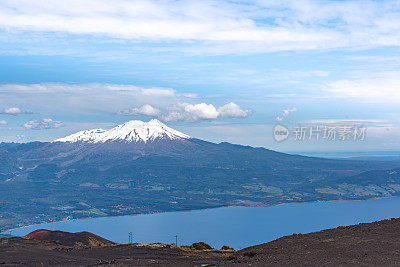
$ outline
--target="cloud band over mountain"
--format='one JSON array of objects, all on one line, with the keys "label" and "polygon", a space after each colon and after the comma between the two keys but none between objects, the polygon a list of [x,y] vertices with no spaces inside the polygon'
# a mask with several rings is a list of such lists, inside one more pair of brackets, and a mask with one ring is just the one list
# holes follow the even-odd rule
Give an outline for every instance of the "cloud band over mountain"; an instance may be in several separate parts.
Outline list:
[{"label": "cloud band over mountain", "polygon": [[196,104],[180,103],[170,106],[169,105],[164,113],[158,109],[148,104],[138,107],[123,110],[118,112],[119,115],[141,115],[153,117],[156,117],[164,121],[182,121],[193,122],[201,120],[212,120],[216,119],[220,117],[235,118],[244,118],[249,116],[253,113],[250,109],[244,110],[238,105],[232,102],[229,103],[218,108],[211,104],[202,103]]}]

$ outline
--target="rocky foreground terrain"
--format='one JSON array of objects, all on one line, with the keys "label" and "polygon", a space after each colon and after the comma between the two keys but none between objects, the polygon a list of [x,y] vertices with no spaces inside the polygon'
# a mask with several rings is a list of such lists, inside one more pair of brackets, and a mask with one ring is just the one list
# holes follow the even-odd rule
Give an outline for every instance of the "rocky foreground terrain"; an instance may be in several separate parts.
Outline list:
[{"label": "rocky foreground terrain", "polygon": [[59,231],[37,230],[23,237],[2,238],[0,241],[0,266],[17,266],[21,265],[28,266],[104,266],[102,265],[132,266],[210,266],[224,262],[233,254],[234,250],[217,250],[215,249],[203,250],[202,243],[196,243],[196,247],[184,246],[177,247],[174,245],[157,243],[153,244],[117,244],[88,232],[72,233]]},{"label": "rocky foreground terrain", "polygon": [[400,265],[400,218],[376,222],[336,228],[308,234],[299,234],[283,237],[271,242],[243,249],[239,251],[210,249],[201,250],[197,247],[182,246],[178,247],[167,244],[117,244],[87,232],[76,233],[42,230],[34,232],[24,237],[2,238],[0,244],[0,264],[7,266],[23,265],[28,266],[101,266],[106,265],[129,266],[268,266],[395,266]]}]

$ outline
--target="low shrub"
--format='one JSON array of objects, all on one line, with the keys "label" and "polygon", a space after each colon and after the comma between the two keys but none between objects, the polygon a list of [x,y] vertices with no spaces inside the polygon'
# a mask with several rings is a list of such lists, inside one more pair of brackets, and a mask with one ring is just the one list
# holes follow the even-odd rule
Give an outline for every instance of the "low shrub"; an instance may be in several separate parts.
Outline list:
[{"label": "low shrub", "polygon": [[235,250],[231,247],[225,245],[223,246],[222,246],[221,250],[229,250],[233,251]]},{"label": "low shrub", "polygon": [[214,249],[211,246],[203,242],[196,242],[198,243],[193,243],[190,247],[195,250],[209,250]]}]

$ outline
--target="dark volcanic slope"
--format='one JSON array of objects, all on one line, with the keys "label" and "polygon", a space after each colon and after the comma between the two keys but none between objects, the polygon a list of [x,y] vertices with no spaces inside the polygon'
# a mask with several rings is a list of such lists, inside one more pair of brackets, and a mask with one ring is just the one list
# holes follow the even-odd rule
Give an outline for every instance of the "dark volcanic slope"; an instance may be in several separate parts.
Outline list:
[{"label": "dark volcanic slope", "polygon": [[42,229],[38,229],[24,236],[24,238],[28,239],[46,241],[54,242],[61,245],[72,246],[80,245],[87,246],[95,246],[112,245],[116,244],[116,243],[86,231],[82,232],[75,233],[71,233],[62,231],[53,231]]},{"label": "dark volcanic slope", "polygon": [[400,219],[392,219],[372,223],[355,225],[346,227],[341,227],[303,235],[294,235],[281,238],[271,242],[243,249],[232,255],[233,261],[227,265],[235,265],[268,266],[272,265],[285,266],[324,266],[328,265],[335,266],[347,266],[351,265],[364,266],[396,266],[400,265]]}]

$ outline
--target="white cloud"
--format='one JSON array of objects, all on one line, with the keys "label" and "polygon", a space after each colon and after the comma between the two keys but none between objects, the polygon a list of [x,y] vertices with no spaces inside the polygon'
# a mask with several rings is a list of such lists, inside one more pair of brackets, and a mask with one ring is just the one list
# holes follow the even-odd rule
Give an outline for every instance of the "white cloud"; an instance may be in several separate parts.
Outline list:
[{"label": "white cloud", "polygon": [[288,50],[321,49],[344,47],[400,46],[400,9],[397,0],[375,1],[311,1],[307,0],[289,1],[225,1],[207,0],[203,1],[145,0],[136,1],[118,0],[111,1],[103,0],[71,0],[65,1],[47,0],[45,5],[41,1],[21,0],[2,0],[0,7],[0,29],[6,30],[10,34],[14,32],[51,33],[65,33],[78,35],[84,38],[88,35],[96,37],[117,38],[129,40],[148,40],[153,42],[166,41],[174,41],[186,44],[196,42],[193,46],[188,45],[190,51],[216,51],[220,53],[245,52],[264,52]]},{"label": "white cloud", "polygon": [[7,121],[3,120],[0,120],[0,125],[7,125],[8,124]]},{"label": "white cloud", "polygon": [[15,93],[19,92],[32,93],[54,93],[58,92],[71,93],[87,92],[89,91],[98,92],[102,91],[141,95],[147,96],[158,97],[170,97],[176,95],[176,91],[170,88],[152,87],[141,87],[133,85],[125,84],[118,84],[96,83],[42,83],[38,84],[0,84],[0,92],[7,93]]},{"label": "white cloud", "polygon": [[184,112],[189,115],[190,120],[209,119],[215,119],[217,118],[219,114],[216,109],[212,104],[201,103],[199,104],[194,104],[196,105],[189,104],[185,105],[184,108]]},{"label": "white cloud", "polygon": [[[155,117],[167,121],[187,121],[210,120],[216,119],[220,117],[239,118],[243,118],[251,115],[251,111],[246,109],[241,109],[236,103],[230,103],[220,107],[207,103],[186,103],[189,99],[193,101],[200,96],[189,92],[181,93],[172,88],[162,87],[142,87],[133,85],[121,84],[79,83],[42,83],[40,84],[0,84],[0,99],[5,99],[9,102],[25,104],[28,103],[32,106],[36,103],[40,104],[36,109],[41,110],[61,112],[67,112],[70,114],[100,114],[98,112],[113,113],[117,110],[119,115],[141,115]],[[24,111],[20,109],[7,110],[16,114]]]},{"label": "white cloud", "polygon": [[377,102],[398,103],[400,100],[400,72],[396,71],[392,72],[387,72],[363,73],[357,77],[327,82],[322,88],[325,91],[329,93],[328,97],[347,98],[351,98],[369,102]]},{"label": "white cloud", "polygon": [[388,122],[388,120],[375,119],[322,119],[320,120],[309,120],[306,122],[313,124],[347,124],[351,123],[356,124],[387,124]]},{"label": "white cloud", "polygon": [[[89,112],[91,113],[99,111],[113,113],[117,110],[121,110],[125,107],[134,106],[141,106],[145,104],[149,104],[153,106],[164,106],[181,101],[185,101],[186,97],[179,94],[176,90],[166,87],[144,87],[128,84],[87,83],[50,83],[28,84],[19,84],[10,83],[6,84],[0,84],[0,102],[6,100],[6,103],[13,103],[16,105],[29,105],[30,109],[45,110],[55,110],[64,112],[75,113]],[[14,114],[21,111],[14,110]]]},{"label": "white cloud", "polygon": [[185,93],[181,95],[187,98],[197,98],[198,96],[198,94],[192,93]]},{"label": "white cloud", "polygon": [[140,90],[143,95],[150,96],[174,96],[176,93],[176,91],[172,89],[168,88],[150,88],[146,89],[144,88]]},{"label": "white cloud", "polygon": [[161,114],[160,110],[148,104],[145,104],[138,108],[136,108],[126,109],[118,112],[117,114],[122,115],[142,115],[155,117]]},{"label": "white cloud", "polygon": [[296,112],[297,110],[297,108],[295,107],[292,108],[284,109],[282,114],[286,117],[290,115],[290,113]]},{"label": "white cloud", "polygon": [[214,105],[205,103],[193,104],[183,103],[179,103],[172,106],[168,107],[168,113],[161,115],[161,119],[165,121],[185,121],[192,122],[200,120],[209,120],[218,118],[219,114],[217,110]]},{"label": "white cloud", "polygon": [[29,121],[22,126],[26,129],[32,130],[36,130],[53,129],[61,127],[64,125],[61,121],[55,121],[51,119],[47,118],[45,118],[41,120],[37,120]]},{"label": "white cloud", "polygon": [[236,104],[232,102],[229,103],[219,108],[218,109],[219,115],[223,117],[238,118],[243,118],[248,116],[252,114],[251,110],[242,110],[239,105]]},{"label": "white cloud", "polygon": [[292,113],[297,111],[298,109],[295,107],[291,108],[288,108],[283,110],[281,114],[281,115],[276,117],[276,121],[280,122],[284,120],[284,118],[286,118]]},{"label": "white cloud", "polygon": [[4,109],[1,113],[3,114],[10,115],[29,114],[32,112],[25,111],[20,109],[21,108],[15,107],[10,107],[12,108],[8,108]]},{"label": "white cloud", "polygon": [[[232,102],[219,107],[213,105],[208,103],[187,103],[186,101],[192,100],[198,98],[197,94],[186,93],[182,94],[171,88],[157,87],[142,87],[133,85],[119,84],[83,83],[42,83],[40,84],[0,84],[0,98],[4,98],[11,102],[28,103],[32,106],[36,103],[40,103],[39,109],[57,111],[80,114],[97,114],[100,112],[115,113],[115,109],[120,110],[117,114],[122,115],[140,115],[156,117],[165,121],[188,121],[211,120],[223,117],[230,118],[244,118],[250,116],[252,112],[248,109],[243,109],[238,105]],[[6,112],[18,113],[25,112],[20,109],[13,109]],[[36,128],[35,124],[38,121],[34,121],[25,128]],[[130,106],[134,108],[123,109]]]},{"label": "white cloud", "polygon": [[179,103],[172,105],[168,106],[165,112],[161,112],[160,110],[155,108],[150,105],[144,105],[138,108],[133,108],[120,111],[118,114],[123,115],[144,115],[148,116],[157,117],[162,120],[167,121],[182,121],[193,122],[201,120],[212,120],[216,119],[220,117],[239,118],[244,118],[250,116],[252,112],[249,110],[243,110],[235,103],[231,102],[217,109],[214,105],[210,104],[203,103],[195,104],[183,103]]},{"label": "white cloud", "polygon": [[217,109],[214,105],[210,104],[202,103],[196,104],[180,103],[169,108],[167,114],[161,116],[160,118],[165,121],[183,121],[194,122],[200,120],[213,120],[222,117],[239,118],[243,118],[251,115],[251,111],[247,110],[243,110],[235,103],[232,102]]},{"label": "white cloud", "polygon": [[[258,25],[254,19],[245,16],[242,10],[245,6],[231,4],[227,2],[206,1],[202,2],[186,1],[136,1],[116,0],[111,3],[105,0],[70,0],[61,5],[59,1],[53,0],[47,1],[45,5],[27,0],[20,0],[19,2],[3,0],[0,11],[0,27],[7,29],[12,29],[43,32],[61,32],[65,33],[102,35],[126,39],[145,39],[158,40],[162,39],[175,40],[233,41],[262,41],[270,38],[285,41],[289,38],[290,30],[283,27],[261,27],[264,25]],[[315,33],[309,32],[297,33],[298,40],[315,39]]]}]

